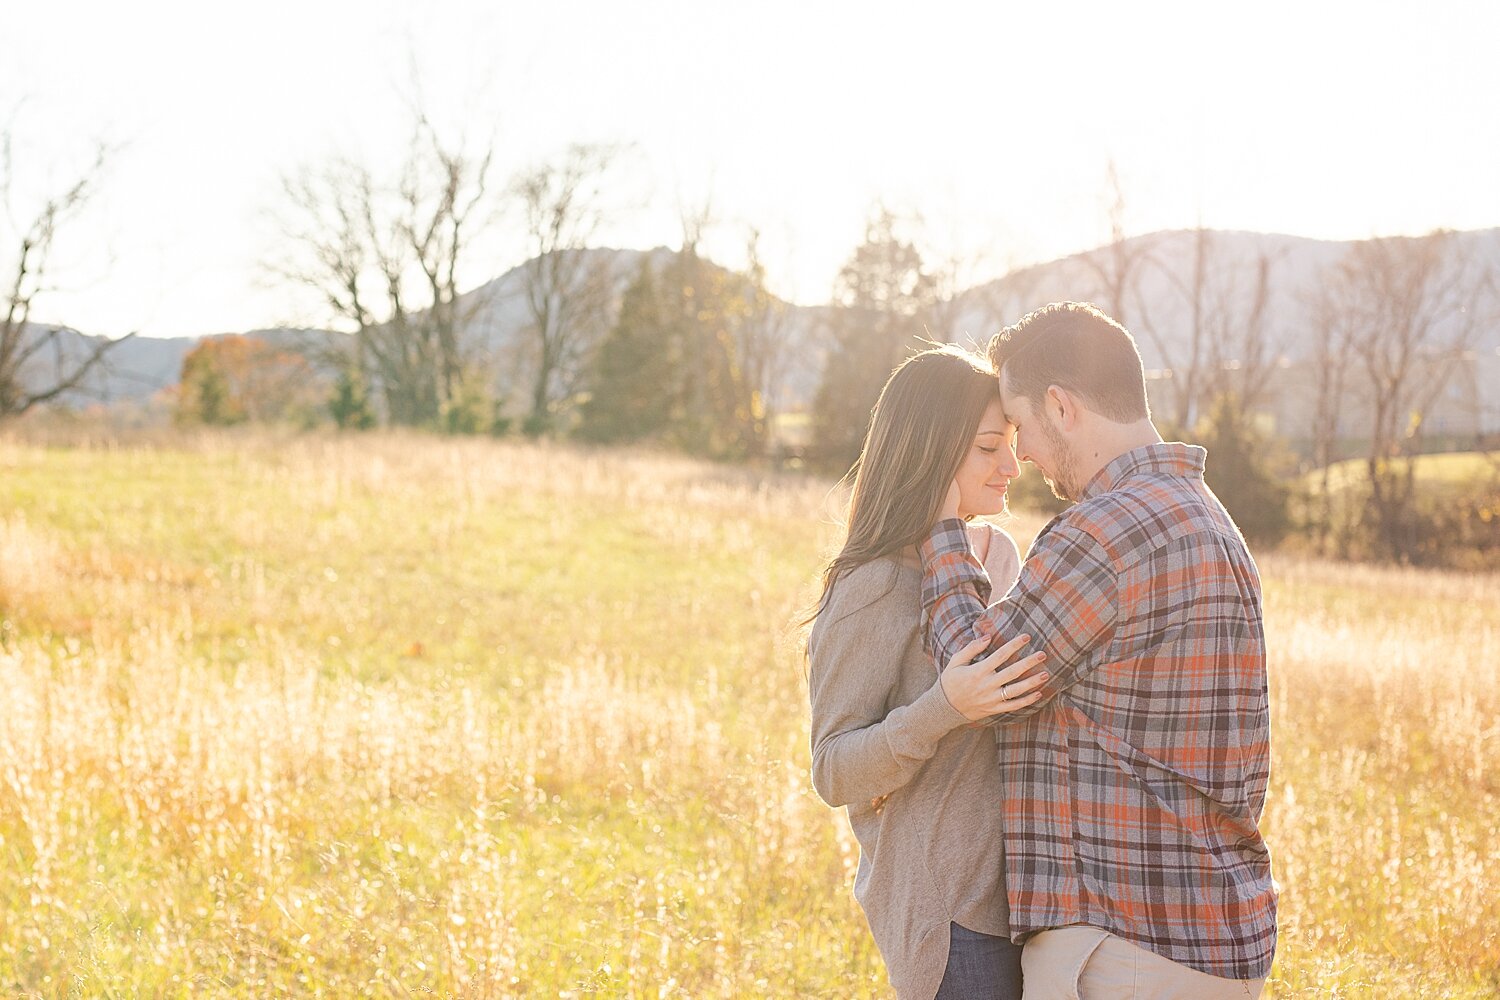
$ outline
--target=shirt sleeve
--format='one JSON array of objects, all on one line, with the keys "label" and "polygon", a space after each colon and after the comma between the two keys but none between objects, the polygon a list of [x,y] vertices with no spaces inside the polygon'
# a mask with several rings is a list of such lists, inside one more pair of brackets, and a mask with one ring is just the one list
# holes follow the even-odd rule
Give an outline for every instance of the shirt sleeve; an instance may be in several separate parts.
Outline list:
[{"label": "shirt sleeve", "polygon": [[1022,633],[1032,636],[1030,651],[1044,650],[1049,677],[1040,700],[1023,709],[989,719],[1002,725],[1038,713],[1060,693],[1075,685],[1097,662],[1096,652],[1112,639],[1118,616],[1118,576],[1110,556],[1093,536],[1077,526],[1055,521],[1038,536],[1021,567],[1019,579],[1003,601],[986,607],[987,589],[978,584],[983,571],[972,554],[961,520],[940,521],[920,548],[924,570],[922,593],[927,649],[941,671],[971,640],[987,639],[990,649]]},{"label": "shirt sleeve", "polygon": [[889,708],[889,699],[900,684],[903,666],[915,634],[919,609],[913,605],[897,608],[888,600],[874,600],[860,579],[836,582],[834,599],[824,608],[809,645],[811,710],[812,781],[820,797],[832,807],[868,801],[903,787],[935,752],[942,738],[968,721],[949,702],[936,682],[909,704]]}]

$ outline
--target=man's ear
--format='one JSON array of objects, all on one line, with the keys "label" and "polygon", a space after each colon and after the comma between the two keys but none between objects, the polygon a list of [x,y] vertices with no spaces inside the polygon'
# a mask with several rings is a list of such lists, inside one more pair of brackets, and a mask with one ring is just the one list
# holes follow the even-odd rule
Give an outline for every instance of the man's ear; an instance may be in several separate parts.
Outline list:
[{"label": "man's ear", "polygon": [[1062,431],[1068,432],[1075,431],[1080,414],[1080,404],[1077,396],[1069,390],[1055,384],[1048,387],[1043,404],[1048,418]]}]

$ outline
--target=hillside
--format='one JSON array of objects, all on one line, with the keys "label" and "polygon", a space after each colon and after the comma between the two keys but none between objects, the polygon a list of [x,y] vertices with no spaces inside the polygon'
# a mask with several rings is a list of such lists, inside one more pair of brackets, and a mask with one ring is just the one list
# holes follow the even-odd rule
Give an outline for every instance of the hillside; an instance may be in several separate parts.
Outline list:
[{"label": "hillside", "polygon": [[[1264,255],[1269,265],[1266,332],[1280,354],[1296,359],[1310,351],[1314,301],[1322,277],[1348,253],[1354,242],[1327,241],[1275,234],[1215,231],[1210,234],[1207,266],[1209,297],[1242,315],[1251,311],[1259,260]],[[1124,320],[1136,336],[1147,368],[1170,367],[1170,359],[1183,353],[1190,327],[1190,301],[1174,281],[1194,271],[1195,232],[1179,230],[1137,236],[1125,242],[1126,253],[1139,261],[1140,285],[1127,299]],[[1081,297],[1107,305],[1108,299],[1099,271],[1108,268],[1108,248],[1102,248],[1022,269],[966,293],[962,327],[977,339],[984,339],[997,322],[1010,322],[1032,309],[1052,301]],[[1456,254],[1475,272],[1500,276],[1500,228],[1454,234]],[[1493,286],[1487,304],[1496,318],[1481,330],[1478,350],[1500,351],[1500,301]]]},{"label": "hillside", "polygon": [[[1250,308],[1261,256],[1269,265],[1265,334],[1272,342],[1272,353],[1296,359],[1307,354],[1314,325],[1312,301],[1322,277],[1354,244],[1263,233],[1213,232],[1209,272],[1214,294],[1223,312],[1244,314]],[[1140,260],[1140,281],[1126,303],[1125,320],[1138,339],[1147,369],[1167,368],[1182,354],[1190,326],[1190,305],[1174,277],[1193,273],[1194,232],[1171,231],[1138,236],[1125,243],[1126,253]],[[1109,300],[1101,276],[1109,249],[1099,249],[1020,269],[962,294],[956,327],[960,339],[980,346],[1000,326],[1045,303],[1066,299]],[[492,364],[502,391],[520,389],[528,366],[527,314],[520,266],[464,294],[460,305],[475,307],[474,350]],[[110,366],[68,401],[143,399],[177,381],[182,358],[198,338],[161,339],[142,336],[116,350]],[[828,307],[786,304],[790,363],[776,403],[783,410],[805,406],[815,389],[822,366],[818,335]],[[1500,275],[1500,228],[1454,234],[1458,253],[1474,271]],[[661,259],[671,252],[663,247],[648,251],[602,248],[585,252],[601,257],[612,274],[616,302],[646,253]],[[339,334],[322,330],[256,331],[256,335],[321,354]],[[1499,318],[1481,327],[1477,350],[1500,357]],[[69,332],[65,350],[80,353],[96,339]],[[1500,299],[1493,291],[1480,305],[1500,318]]]}]

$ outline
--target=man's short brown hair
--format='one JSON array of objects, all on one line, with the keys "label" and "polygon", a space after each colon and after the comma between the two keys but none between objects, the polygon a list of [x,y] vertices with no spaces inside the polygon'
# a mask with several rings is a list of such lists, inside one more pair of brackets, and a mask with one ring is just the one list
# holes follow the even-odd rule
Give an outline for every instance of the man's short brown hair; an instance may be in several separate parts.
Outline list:
[{"label": "man's short brown hair", "polygon": [[987,349],[991,363],[1001,375],[1006,392],[1026,398],[1036,404],[1045,396],[1048,386],[1057,385],[1079,395],[1091,409],[1114,422],[1129,423],[1149,417],[1142,361],[1135,340],[1121,325],[1090,303],[1060,301],[1033,311],[992,338]]}]

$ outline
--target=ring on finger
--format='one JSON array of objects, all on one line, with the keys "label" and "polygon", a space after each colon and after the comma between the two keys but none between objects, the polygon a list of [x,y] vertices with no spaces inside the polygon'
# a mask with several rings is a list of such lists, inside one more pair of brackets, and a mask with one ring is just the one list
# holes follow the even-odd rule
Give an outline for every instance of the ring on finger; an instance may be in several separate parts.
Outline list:
[{"label": "ring on finger", "polygon": [[1008,690],[1008,683],[1002,685],[1002,697],[1006,700],[1011,700]]}]

